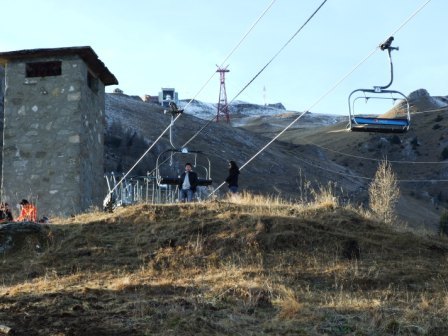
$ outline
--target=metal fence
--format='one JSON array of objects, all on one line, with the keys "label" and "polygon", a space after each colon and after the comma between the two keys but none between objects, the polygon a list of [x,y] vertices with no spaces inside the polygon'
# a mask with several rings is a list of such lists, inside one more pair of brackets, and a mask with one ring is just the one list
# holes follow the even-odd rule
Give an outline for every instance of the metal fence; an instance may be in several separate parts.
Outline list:
[{"label": "metal fence", "polygon": [[[179,188],[177,185],[160,183],[160,178],[158,179],[155,173],[144,176],[133,176],[120,181],[125,174],[116,174],[112,172],[104,175],[107,183],[109,197],[107,201],[105,199],[104,207],[110,210],[121,206],[125,206],[142,203],[151,204],[160,204],[175,203],[179,202]],[[195,195],[195,201],[199,201],[206,200],[213,192],[213,185],[207,186],[198,186]]]}]

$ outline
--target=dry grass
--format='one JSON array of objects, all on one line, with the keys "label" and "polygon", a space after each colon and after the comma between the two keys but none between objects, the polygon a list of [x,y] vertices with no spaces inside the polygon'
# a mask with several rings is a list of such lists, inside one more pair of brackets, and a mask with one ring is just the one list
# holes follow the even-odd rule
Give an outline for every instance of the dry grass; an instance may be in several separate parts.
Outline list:
[{"label": "dry grass", "polygon": [[1,256],[2,271],[0,282],[0,323],[14,328],[21,335],[258,335],[262,334],[307,335],[443,335],[448,333],[448,293],[446,281],[448,274],[448,242],[437,237],[417,236],[411,232],[400,232],[389,226],[369,220],[355,209],[340,207],[329,188],[325,188],[310,204],[291,203],[280,199],[243,194],[239,198],[203,204],[163,205],[143,205],[118,209],[114,214],[92,213],[53,222],[50,227],[52,236],[44,251],[33,250],[31,245],[14,254]]}]

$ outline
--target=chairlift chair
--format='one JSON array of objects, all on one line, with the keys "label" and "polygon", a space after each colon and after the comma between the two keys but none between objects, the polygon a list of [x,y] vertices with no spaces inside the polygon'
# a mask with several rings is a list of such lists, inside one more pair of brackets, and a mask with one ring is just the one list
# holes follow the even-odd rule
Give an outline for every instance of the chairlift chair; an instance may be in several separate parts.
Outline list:
[{"label": "chairlift chair", "polygon": [[[392,47],[391,44],[394,38],[390,37],[385,42],[380,45],[381,50],[387,50],[390,67],[390,82],[384,86],[374,86],[373,89],[357,89],[351,92],[348,98],[349,110],[349,119],[348,130],[356,132],[367,132],[390,133],[403,133],[408,131],[410,127],[410,106],[407,97],[402,93],[398,91],[388,89],[391,85],[393,81],[393,66],[391,54],[391,50],[398,50],[398,47]],[[388,99],[394,102],[401,100],[400,105],[396,107],[399,112],[392,118],[379,114],[374,116],[370,115],[355,114],[355,102],[360,99],[365,99],[366,103],[371,99]]]},{"label": "chairlift chair", "polygon": [[[166,168],[163,172],[161,168],[165,168],[163,164],[166,162],[169,162],[169,166],[173,166],[173,157],[176,155],[194,155],[194,160],[193,167],[202,167],[206,173],[202,177],[198,176],[198,186],[211,186],[213,182],[211,178],[211,163],[209,159],[203,152],[199,151],[195,151],[187,150],[185,148],[180,150],[176,149],[169,149],[163,152],[157,157],[156,164],[156,180],[158,185],[173,185],[177,186],[180,182],[179,174],[174,175],[171,168],[170,175],[166,175]],[[205,165],[201,164],[198,164],[198,155],[205,159]],[[169,160],[165,157],[169,154],[170,155]],[[165,160],[161,159],[165,158]]]}]

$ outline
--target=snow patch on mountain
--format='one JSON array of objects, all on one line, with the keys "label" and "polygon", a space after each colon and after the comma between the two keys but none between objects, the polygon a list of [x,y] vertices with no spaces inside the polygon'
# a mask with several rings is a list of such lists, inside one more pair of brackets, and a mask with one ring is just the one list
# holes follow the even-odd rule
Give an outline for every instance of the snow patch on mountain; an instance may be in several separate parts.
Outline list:
[{"label": "snow patch on mountain", "polygon": [[[235,101],[228,105],[229,114],[231,119],[250,116],[269,115],[274,115],[285,112],[285,109],[281,103],[270,105],[260,105],[249,103],[242,101]],[[216,116],[217,112],[217,104],[206,103],[196,100],[180,100],[178,103],[178,107],[185,110],[184,112],[199,118],[209,120]]]}]

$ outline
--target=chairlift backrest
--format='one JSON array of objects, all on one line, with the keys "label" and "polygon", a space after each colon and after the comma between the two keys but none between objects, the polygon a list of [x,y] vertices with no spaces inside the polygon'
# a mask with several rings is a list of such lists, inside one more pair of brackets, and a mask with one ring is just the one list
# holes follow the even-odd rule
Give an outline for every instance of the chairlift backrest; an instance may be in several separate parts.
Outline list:
[{"label": "chairlift backrest", "polygon": [[[161,153],[158,157],[156,161],[156,179],[158,184],[179,185],[180,181],[180,176],[183,171],[178,167],[182,167],[179,165],[176,169],[176,173],[174,169],[173,169],[175,161],[171,159],[176,155],[185,157],[189,155],[189,156],[193,156],[193,160],[188,160],[193,162],[194,162],[194,167],[201,168],[206,174],[200,174],[200,171],[197,171],[198,175],[198,185],[208,186],[212,184],[211,173],[211,163],[208,157],[199,151],[186,151],[180,150],[170,149]],[[164,159],[168,154],[170,155],[171,169],[166,170],[166,159]],[[205,165],[199,165],[199,156],[203,156],[202,161]]]}]

